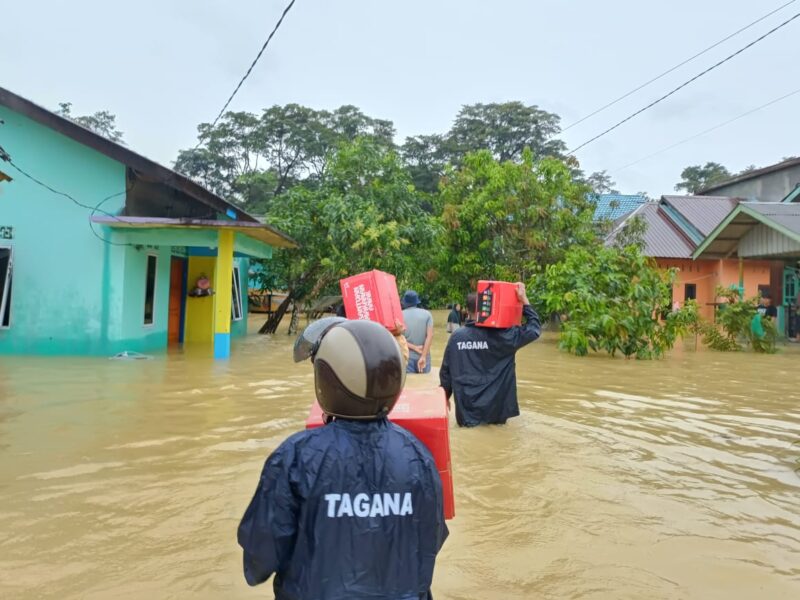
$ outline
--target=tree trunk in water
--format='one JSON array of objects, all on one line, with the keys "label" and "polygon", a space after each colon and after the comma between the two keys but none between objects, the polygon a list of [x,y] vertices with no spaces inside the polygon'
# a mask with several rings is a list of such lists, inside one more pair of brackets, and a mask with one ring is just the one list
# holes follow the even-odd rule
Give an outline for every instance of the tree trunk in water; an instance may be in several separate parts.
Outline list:
[{"label": "tree trunk in water", "polygon": [[299,309],[297,303],[294,303],[292,312],[290,324],[288,332],[288,335],[296,335],[298,329],[299,321]]},{"label": "tree trunk in water", "polygon": [[290,291],[285,299],[281,303],[276,311],[268,319],[260,329],[259,334],[274,334],[288,309],[289,304],[293,302],[293,292]]}]

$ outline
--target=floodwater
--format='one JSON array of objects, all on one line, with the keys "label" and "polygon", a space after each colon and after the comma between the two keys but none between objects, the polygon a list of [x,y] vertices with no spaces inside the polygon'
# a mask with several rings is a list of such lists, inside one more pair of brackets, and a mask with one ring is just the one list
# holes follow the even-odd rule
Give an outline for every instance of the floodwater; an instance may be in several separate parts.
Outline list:
[{"label": "floodwater", "polygon": [[[550,335],[517,355],[522,416],[503,426],[451,431],[457,514],[435,572],[434,595],[437,600],[552,598],[711,599],[800,598],[800,477],[794,472],[800,452],[800,356],[792,347],[774,357],[694,351],[692,342],[677,349],[669,359],[651,362],[569,357],[558,352]],[[0,598],[160,599],[167,598],[271,598],[271,587],[248,588],[242,577],[235,527],[254,490],[264,457],[291,433],[301,428],[314,391],[309,365],[290,362],[291,338],[281,334],[273,338],[253,336],[235,347],[232,361],[221,363],[177,352],[145,361],[111,361],[103,359],[0,358]],[[439,314],[433,362],[438,366],[447,335]],[[427,376],[418,376],[413,385],[434,384]]]}]

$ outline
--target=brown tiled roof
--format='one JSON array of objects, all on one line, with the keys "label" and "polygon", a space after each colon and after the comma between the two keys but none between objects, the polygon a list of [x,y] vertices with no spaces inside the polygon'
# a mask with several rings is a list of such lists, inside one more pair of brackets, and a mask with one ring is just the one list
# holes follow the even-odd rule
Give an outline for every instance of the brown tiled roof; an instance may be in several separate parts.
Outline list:
[{"label": "brown tiled roof", "polygon": [[[694,250],[694,245],[668,218],[660,208],[658,202],[648,202],[632,213],[628,218],[640,217],[648,225],[644,236],[645,246],[644,253],[648,256],[659,258],[690,258]],[[612,244],[622,227],[615,230],[608,238],[607,243]]]},{"label": "brown tiled roof", "polygon": [[731,212],[737,205],[739,199],[723,196],[662,196],[663,201],[672,207],[704,236],[708,236]]}]

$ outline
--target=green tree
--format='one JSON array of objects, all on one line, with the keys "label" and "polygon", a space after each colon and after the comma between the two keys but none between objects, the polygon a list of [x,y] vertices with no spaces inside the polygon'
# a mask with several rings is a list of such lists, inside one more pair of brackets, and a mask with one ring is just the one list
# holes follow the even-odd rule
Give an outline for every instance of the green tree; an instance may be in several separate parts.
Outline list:
[{"label": "green tree", "polygon": [[603,171],[593,173],[586,178],[586,182],[595,194],[617,194],[620,192],[615,189],[616,184],[604,169]]},{"label": "green tree", "polygon": [[117,143],[124,144],[123,139],[123,132],[119,131],[117,128],[115,115],[106,110],[98,111],[90,115],[76,116],[72,114],[72,103],[68,102],[61,102],[55,114],[68,119],[107,138],[112,141]]},{"label": "green tree", "polygon": [[[777,328],[771,320],[758,314],[757,308],[761,298],[740,299],[738,288],[728,288],[717,286],[715,293],[718,298],[723,298],[726,302],[720,306],[714,322],[701,322],[697,328],[703,337],[703,341],[709,348],[720,351],[739,351],[751,346],[754,351],[761,353],[774,353],[776,349]],[[756,318],[763,329],[763,335],[758,335],[754,330],[753,325]]]},{"label": "green tree", "polygon": [[[227,112],[215,127],[205,122],[197,128],[202,145],[198,148],[180,151],[175,164],[176,169],[201,183],[219,195],[240,203],[248,210],[253,210],[300,182],[316,183],[325,176],[329,159],[339,144],[353,140],[357,137],[370,137],[376,144],[389,148],[393,146],[394,127],[391,122],[369,117],[353,106],[343,106],[333,111],[319,111],[296,104],[266,108],[260,116],[247,112]],[[255,194],[252,188],[256,183],[260,194]],[[268,182],[273,186],[271,190],[265,189]]]},{"label": "green tree", "polygon": [[623,248],[605,247],[575,247],[569,251],[563,261],[548,267],[545,274],[534,281],[534,286],[540,290],[540,299],[547,312],[566,316],[566,320],[562,323],[559,344],[562,349],[580,356],[603,351],[613,356],[619,352],[627,357],[646,359],[657,358],[673,347],[678,337],[689,331],[697,320],[697,306],[691,302],[675,312],[671,307],[671,294],[675,271],[662,271],[633,244]]},{"label": "green tree", "polygon": [[535,160],[532,151],[524,151],[519,162],[499,162],[487,150],[465,156],[463,169],[450,171],[443,181],[437,207],[443,230],[439,257],[437,296],[460,297],[480,279],[517,280],[521,277],[526,278],[563,258],[573,245],[583,246],[596,239],[592,219],[594,206],[587,198],[587,187],[574,179],[568,166],[553,157]]},{"label": "green tree", "polygon": [[707,187],[723,181],[731,177],[729,170],[721,164],[713,162],[708,162],[704,165],[695,165],[687,167],[681,172],[681,176],[682,180],[675,186],[676,191],[684,190],[689,194],[695,194]]},{"label": "green tree", "polygon": [[555,114],[545,111],[534,105],[527,106],[520,102],[514,102],[466,105],[462,107],[444,141],[444,151],[452,164],[459,164],[468,153],[487,149],[497,161],[522,161],[523,153],[528,148],[535,159],[548,156],[563,157],[566,151],[565,143],[554,136],[560,133],[560,118]]},{"label": "green tree", "polygon": [[301,248],[276,251],[269,267],[271,282],[288,289],[288,297],[274,317],[265,323],[261,333],[274,333],[290,302],[298,305],[323,293],[336,291],[338,280],[345,276],[375,268],[395,274],[399,281],[412,284],[421,280],[419,266],[431,252],[436,232],[435,220],[420,208],[418,195],[396,153],[373,138],[358,138],[354,141],[341,144],[332,156],[326,176],[317,187],[296,186],[268,204],[266,215],[267,221],[298,240]]}]

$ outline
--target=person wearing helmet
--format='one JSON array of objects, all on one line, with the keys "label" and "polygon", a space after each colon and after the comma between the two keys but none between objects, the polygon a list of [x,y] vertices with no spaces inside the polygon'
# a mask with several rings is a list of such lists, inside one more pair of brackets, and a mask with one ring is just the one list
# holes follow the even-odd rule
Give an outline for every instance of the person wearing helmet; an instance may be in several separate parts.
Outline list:
[{"label": "person wearing helmet", "polygon": [[348,321],[334,317],[311,324],[295,343],[295,361],[310,357],[314,368],[316,397],[328,421],[325,426],[297,433],[282,443],[266,460],[257,489],[238,527],[238,541],[243,549],[244,576],[249,585],[258,585],[275,573],[273,585],[276,600],[357,600],[362,599],[429,600],[435,560],[448,534],[444,519],[442,484],[432,455],[412,434],[386,419],[400,395],[405,379],[406,366],[395,338],[381,325],[368,321]]}]

